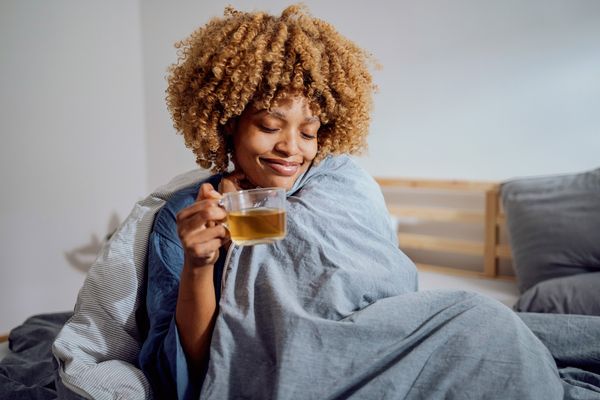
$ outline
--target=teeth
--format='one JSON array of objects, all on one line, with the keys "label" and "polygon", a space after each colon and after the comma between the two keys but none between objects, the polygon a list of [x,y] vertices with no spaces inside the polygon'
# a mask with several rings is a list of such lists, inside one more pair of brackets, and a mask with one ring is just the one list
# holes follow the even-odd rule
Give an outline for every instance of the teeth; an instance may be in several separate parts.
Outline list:
[{"label": "teeth", "polygon": [[287,167],[294,166],[298,165],[294,163],[281,162],[275,161],[268,161],[275,164],[279,164]]}]

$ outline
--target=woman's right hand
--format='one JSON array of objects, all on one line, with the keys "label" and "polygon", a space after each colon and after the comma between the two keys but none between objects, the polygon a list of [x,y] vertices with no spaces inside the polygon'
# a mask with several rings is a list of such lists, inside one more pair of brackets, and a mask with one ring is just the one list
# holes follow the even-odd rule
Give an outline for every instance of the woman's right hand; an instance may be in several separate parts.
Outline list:
[{"label": "woman's right hand", "polygon": [[222,195],[214,189],[211,184],[206,183],[201,186],[195,203],[179,212],[176,219],[178,233],[184,252],[184,261],[186,265],[193,268],[211,266],[217,261],[220,247],[229,241],[229,234],[223,223],[226,217],[226,211],[219,204]]}]

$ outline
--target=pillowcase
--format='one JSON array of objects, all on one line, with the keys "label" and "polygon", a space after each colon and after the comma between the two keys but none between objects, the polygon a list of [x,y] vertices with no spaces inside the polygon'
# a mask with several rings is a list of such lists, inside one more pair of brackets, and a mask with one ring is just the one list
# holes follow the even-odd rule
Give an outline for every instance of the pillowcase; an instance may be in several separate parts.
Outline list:
[{"label": "pillowcase", "polygon": [[515,311],[526,312],[595,315],[600,316],[600,272],[589,273],[547,280],[539,283],[527,291],[522,295],[514,306]]},{"label": "pillowcase", "polygon": [[600,168],[585,173],[518,179],[505,182],[501,187],[502,201],[506,214],[508,232],[519,289],[522,293],[544,280],[590,272],[600,271]]},{"label": "pillowcase", "polygon": [[149,382],[136,363],[145,332],[143,317],[138,322],[138,316],[145,312],[144,299],[147,244],[156,213],[174,193],[209,176],[207,171],[197,169],[181,175],[156,190],[152,194],[136,203],[132,211],[101,251],[98,258],[89,270],[83,286],[79,292],[73,315],[59,333],[53,345],[53,353],[58,364],[59,381],[57,387],[59,398],[72,399],[71,393],[90,399],[146,399],[152,396]]}]

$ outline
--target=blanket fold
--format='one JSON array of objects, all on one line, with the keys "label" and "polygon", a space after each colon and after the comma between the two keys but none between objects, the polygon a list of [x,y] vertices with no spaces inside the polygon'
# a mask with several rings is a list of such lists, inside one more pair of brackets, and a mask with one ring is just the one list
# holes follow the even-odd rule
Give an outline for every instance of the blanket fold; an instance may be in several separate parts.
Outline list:
[{"label": "blanket fold", "polygon": [[58,363],[60,379],[66,388],[85,398],[108,399],[120,398],[127,399],[143,399],[152,397],[150,386],[145,376],[137,366],[137,358],[145,333],[142,311],[144,298],[148,239],[156,213],[175,192],[209,176],[206,171],[194,170],[175,177],[172,181],[156,190],[146,198],[136,203],[130,214],[104,247],[90,269],[78,296],[73,315],[60,332],[53,345],[53,353]]},{"label": "blanket fold", "polygon": [[[510,398],[529,399],[600,398],[600,389],[581,369],[558,369],[549,350],[524,323],[536,325],[534,331],[548,343],[559,343],[550,350],[567,351],[569,341],[558,327],[565,321],[548,319],[544,326],[535,319],[521,318],[499,302],[467,292],[417,292],[416,268],[398,248],[380,190],[374,181],[347,156],[328,157],[298,180],[288,198],[288,236],[277,244],[232,248],[223,278],[219,312],[212,339],[209,365],[200,398],[312,399],[373,398],[423,399]],[[91,269],[80,292],[74,314],[56,338],[53,349],[63,384],[83,397],[103,399],[152,397],[149,384],[135,363],[145,333],[137,312],[143,307],[147,242],[155,213],[173,193],[206,177],[202,170],[187,173],[138,203]],[[599,317],[587,317],[576,324],[596,329]],[[589,357],[589,352],[583,349],[569,359],[572,363]]]},{"label": "blanket fold", "polygon": [[298,190],[288,198],[288,237],[272,246],[233,247],[226,272],[219,312],[212,338],[209,369],[202,388],[201,399],[247,398],[266,399],[296,399],[395,398],[399,399],[476,398],[562,399],[566,391],[553,358],[548,350],[515,313],[497,301],[467,292],[417,292],[415,265],[398,249],[381,193],[375,182],[347,157],[328,158],[306,174],[298,184]]}]

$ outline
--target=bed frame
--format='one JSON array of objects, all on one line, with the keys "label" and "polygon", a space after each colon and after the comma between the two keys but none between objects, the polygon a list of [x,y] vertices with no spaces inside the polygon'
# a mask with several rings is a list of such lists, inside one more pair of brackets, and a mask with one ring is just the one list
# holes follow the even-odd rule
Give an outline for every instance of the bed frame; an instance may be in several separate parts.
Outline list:
[{"label": "bed frame", "polygon": [[460,193],[468,193],[481,195],[483,203],[482,210],[473,211],[449,205],[441,207],[407,206],[395,204],[386,200],[389,212],[397,218],[408,218],[439,223],[470,224],[479,224],[483,226],[484,236],[479,241],[462,240],[440,236],[435,234],[423,234],[403,233],[400,228],[398,235],[398,240],[403,251],[408,249],[432,252],[440,252],[483,257],[483,263],[479,271],[464,270],[444,265],[436,265],[417,263],[418,269],[449,274],[480,278],[514,280],[514,276],[505,274],[501,275],[498,267],[500,259],[512,259],[510,245],[500,243],[500,230],[505,228],[506,220],[500,204],[500,182],[456,180],[401,179],[395,178],[376,178],[384,193],[390,189],[401,189],[402,191],[426,193],[428,195],[450,195]]}]

